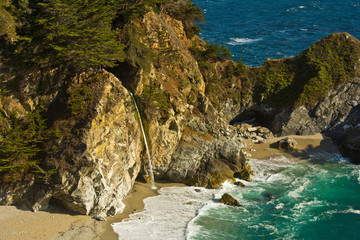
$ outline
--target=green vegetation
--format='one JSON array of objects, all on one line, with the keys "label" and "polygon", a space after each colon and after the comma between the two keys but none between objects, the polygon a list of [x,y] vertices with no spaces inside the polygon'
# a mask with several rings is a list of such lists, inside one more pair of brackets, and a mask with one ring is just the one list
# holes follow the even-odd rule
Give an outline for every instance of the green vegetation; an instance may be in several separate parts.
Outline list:
[{"label": "green vegetation", "polygon": [[190,50],[195,58],[198,62],[200,67],[203,68],[208,68],[210,67],[212,62],[221,61],[223,61],[231,58],[233,56],[232,55],[229,49],[224,45],[219,45],[206,41],[206,43],[204,46],[200,46],[196,44],[193,44],[192,48]]},{"label": "green vegetation", "polygon": [[142,102],[144,102],[148,103],[150,108],[155,108],[162,111],[167,112],[169,108],[169,104],[165,92],[162,91],[159,86],[153,85],[146,85],[141,96],[142,100]]},{"label": "green vegetation", "polygon": [[201,10],[198,6],[198,5],[193,3],[189,0],[183,0],[177,1],[171,0],[169,1],[165,1],[166,3],[161,6],[161,10],[172,17],[182,22],[184,27],[185,32],[189,38],[192,38],[193,36],[198,34],[201,30],[197,25],[196,22],[200,23],[204,22],[204,15],[203,15]]},{"label": "green vegetation", "polygon": [[263,66],[257,69],[254,69],[255,74],[255,78],[257,82],[255,88],[254,101],[261,101],[272,97],[291,84],[294,80],[294,72],[292,72],[287,64],[283,61],[279,62],[273,61],[266,61]]},{"label": "green vegetation", "polygon": [[294,58],[277,60],[268,60],[260,67],[251,69],[249,78],[254,80],[249,84],[254,93],[254,98],[255,102],[264,101],[274,106],[282,107],[285,106],[298,106],[303,105],[310,108],[314,107],[316,103],[324,98],[329,91],[340,84],[347,82],[352,77],[359,75],[358,68],[359,64],[358,59],[360,55],[360,46],[359,41],[347,34],[339,33],[335,33],[318,41],[310,48]]},{"label": "green vegetation", "polygon": [[308,106],[313,106],[315,102],[321,100],[329,91],[331,89],[339,85],[348,81],[352,77],[358,74],[357,66],[359,66],[358,59],[360,55],[360,50],[359,41],[347,34],[343,34],[337,33],[338,34],[333,34],[319,41],[299,56],[306,61],[309,75],[307,76],[308,80],[304,87],[304,91],[300,94],[298,102]]},{"label": "green vegetation", "polygon": [[90,67],[109,66],[113,66],[116,62],[124,59],[123,46],[116,41],[115,34],[111,28],[112,21],[116,14],[115,1],[95,0],[96,1],[75,0],[67,0],[63,1],[57,0],[45,0],[43,1],[31,1],[21,5],[14,3],[13,5],[16,9],[18,15],[19,27],[17,31],[18,39],[13,43],[8,44],[14,50],[7,56],[14,65],[25,65],[29,67],[43,69],[50,69],[58,67],[62,67],[72,72],[76,72]]},{"label": "green vegetation", "polygon": [[16,36],[15,31],[15,21],[13,17],[9,12],[8,9],[10,5],[9,1],[7,0],[0,0],[0,37],[3,35],[10,39],[15,39]]},{"label": "green vegetation", "polygon": [[3,182],[16,182],[24,180],[31,175],[39,178],[48,177],[54,172],[54,170],[46,171],[41,168],[41,155],[43,152],[43,143],[50,138],[50,133],[47,128],[45,119],[41,115],[40,111],[36,111],[34,112],[29,112],[24,120],[13,120],[10,128],[2,133],[2,140],[0,143],[0,175]]},{"label": "green vegetation", "polygon": [[89,104],[89,103],[93,98],[93,94],[90,90],[85,84],[84,86],[80,86],[77,88],[69,90],[70,95],[69,98],[68,108],[71,112],[71,115],[77,115],[84,112]]}]

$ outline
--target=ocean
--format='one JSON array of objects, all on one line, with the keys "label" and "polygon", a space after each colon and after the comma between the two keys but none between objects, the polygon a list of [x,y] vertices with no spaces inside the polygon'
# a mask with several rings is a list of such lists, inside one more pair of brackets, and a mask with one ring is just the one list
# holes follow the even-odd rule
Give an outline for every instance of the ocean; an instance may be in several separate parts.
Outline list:
[{"label": "ocean", "polygon": [[[350,239],[360,239],[360,166],[352,164],[339,154],[320,152],[310,152],[308,159],[287,158],[280,155],[266,160],[258,159],[250,159],[250,164],[256,173],[252,182],[243,182],[246,187],[239,187],[225,181],[221,189],[214,190],[195,187],[172,187],[159,189],[159,196],[144,199],[145,207],[143,212],[133,214],[123,222],[113,224],[114,231],[119,234],[119,239],[144,239],[155,240],[162,239],[187,240],[276,239],[324,239],[329,240]],[[304,1],[284,0],[273,1],[265,0],[195,0],[205,13],[206,23],[200,25],[202,38],[214,43],[227,45],[232,52],[235,60],[241,56],[243,63],[252,66],[259,66],[267,58],[279,58],[295,56],[323,37],[335,32],[347,32],[358,38],[360,37],[360,1],[348,0]],[[218,202],[224,192],[231,194],[241,202],[241,207],[226,206]]]},{"label": "ocean", "polygon": [[[236,186],[229,182],[225,182],[221,189],[209,189],[194,187],[167,187],[159,190],[160,195],[145,199],[145,211],[133,214],[127,219],[120,223],[113,224],[114,231],[120,235],[119,239],[127,240],[150,239],[148,240],[168,239],[179,240],[184,239],[193,240],[288,239],[341,240],[339,239],[354,240],[360,239],[360,166],[352,164],[338,154],[329,154],[325,152],[317,152],[309,155],[309,159],[286,158],[280,155],[266,160],[253,159],[249,162],[256,174],[251,182],[244,182],[245,187]],[[241,202],[242,207],[231,207],[218,203],[223,193],[229,193]]]},{"label": "ocean", "polygon": [[234,60],[242,59],[243,63],[250,66],[259,66],[268,58],[275,59],[295,56],[309,47],[315,42],[328,35],[335,32],[347,32],[360,39],[360,0],[320,0],[316,1],[312,0],[278,0],[274,1],[270,0],[194,0],[204,12],[206,24],[199,24],[202,29],[201,34],[202,38],[211,42],[211,43],[224,44],[229,48],[234,56]]}]

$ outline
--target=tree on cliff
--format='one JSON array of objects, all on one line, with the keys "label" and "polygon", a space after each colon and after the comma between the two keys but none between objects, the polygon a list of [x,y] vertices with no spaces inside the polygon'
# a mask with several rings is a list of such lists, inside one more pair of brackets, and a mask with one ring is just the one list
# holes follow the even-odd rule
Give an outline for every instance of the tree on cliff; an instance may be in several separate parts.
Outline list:
[{"label": "tree on cliff", "polygon": [[107,0],[96,0],[92,1],[82,0],[34,0],[18,6],[19,19],[21,24],[17,32],[19,39],[14,43],[12,54],[9,58],[17,64],[24,63],[33,67],[43,69],[49,69],[61,66],[72,71],[80,71],[86,68],[104,66],[113,66],[118,61],[122,61],[124,58],[123,46],[116,39],[115,33],[112,29],[112,22],[116,13],[116,4],[123,1]]}]

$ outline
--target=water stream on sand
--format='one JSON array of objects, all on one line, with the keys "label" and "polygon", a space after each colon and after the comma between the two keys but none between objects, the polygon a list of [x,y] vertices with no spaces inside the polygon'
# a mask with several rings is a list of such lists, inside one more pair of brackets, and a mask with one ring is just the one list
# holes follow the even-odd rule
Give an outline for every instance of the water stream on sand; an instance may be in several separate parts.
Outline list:
[{"label": "water stream on sand", "polygon": [[140,124],[142,132],[145,145],[146,149],[146,151],[148,159],[148,165],[150,178],[152,189],[156,189],[155,185],[154,184],[154,177],[153,173],[151,157],[150,154],[147,140],[143,125],[141,115],[138,107],[137,104],[136,100],[133,94],[130,92],[132,99],[136,108],[139,119]]}]

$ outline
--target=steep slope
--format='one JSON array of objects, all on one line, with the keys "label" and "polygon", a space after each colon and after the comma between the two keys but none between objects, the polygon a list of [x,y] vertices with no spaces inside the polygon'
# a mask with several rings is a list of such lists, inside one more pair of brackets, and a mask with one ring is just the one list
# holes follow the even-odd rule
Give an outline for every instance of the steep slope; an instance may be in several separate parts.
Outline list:
[{"label": "steep slope", "polygon": [[[122,200],[133,185],[135,178],[139,175],[146,179],[148,172],[142,136],[139,127],[139,121],[143,121],[153,157],[153,166],[156,179],[165,179],[195,185],[210,187],[218,187],[226,179],[243,176],[249,181],[249,168],[241,151],[244,145],[235,127],[229,126],[220,116],[205,95],[205,84],[197,62],[189,49],[193,44],[206,45],[196,34],[189,36],[188,29],[192,27],[170,16],[169,8],[165,8],[168,14],[163,11],[157,13],[150,11],[139,17],[118,27],[119,40],[126,45],[126,60],[113,68],[106,70],[90,69],[75,76],[64,74],[61,69],[53,69],[49,71],[21,72],[14,74],[8,66],[1,68],[2,106],[1,125],[3,129],[1,147],[3,152],[10,154],[0,156],[4,159],[10,156],[11,145],[21,133],[25,133],[28,126],[33,126],[22,146],[14,145],[19,149],[27,149],[17,160],[13,158],[11,163],[2,162],[1,169],[0,200],[1,204],[18,204],[35,210],[47,208],[49,201],[54,201],[72,211],[93,216],[100,219],[108,215],[112,215],[122,210]],[[142,120],[136,113],[129,91],[133,92],[141,112]],[[187,152],[196,153],[195,159],[188,156]],[[7,106],[6,102],[12,102],[11,107]]]}]

